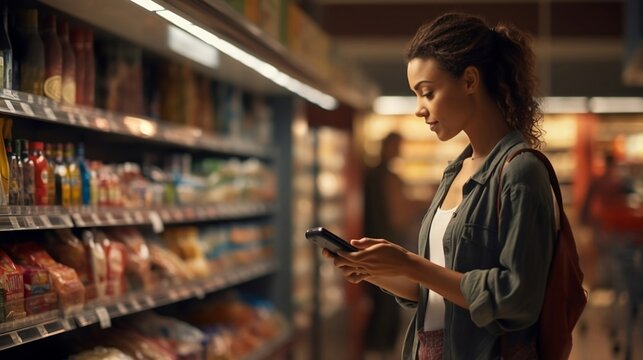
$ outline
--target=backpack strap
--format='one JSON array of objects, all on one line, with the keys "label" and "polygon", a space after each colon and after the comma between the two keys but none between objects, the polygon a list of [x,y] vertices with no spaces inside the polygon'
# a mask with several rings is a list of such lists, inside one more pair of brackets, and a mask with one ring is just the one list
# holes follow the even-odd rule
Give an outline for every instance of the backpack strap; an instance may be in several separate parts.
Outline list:
[{"label": "backpack strap", "polygon": [[543,163],[547,170],[552,189],[554,193],[562,220],[563,206],[562,196],[559,183],[553,167],[548,158],[540,151],[532,148],[523,148],[517,150],[506,157],[506,159],[499,173],[497,203],[497,214],[500,214],[501,198],[503,179],[503,174],[510,161],[520,154],[526,152],[532,153]]}]

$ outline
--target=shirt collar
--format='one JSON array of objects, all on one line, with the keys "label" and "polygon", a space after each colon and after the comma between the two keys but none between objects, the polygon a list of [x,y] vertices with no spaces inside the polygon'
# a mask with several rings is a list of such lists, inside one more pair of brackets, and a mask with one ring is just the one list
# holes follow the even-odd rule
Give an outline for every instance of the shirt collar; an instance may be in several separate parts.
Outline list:
[{"label": "shirt collar", "polygon": [[[518,144],[524,143],[524,139],[521,133],[517,130],[513,130],[502,138],[494,147],[488,155],[479,170],[473,175],[471,179],[481,184],[485,183],[491,175],[498,164],[509,150]],[[472,156],[473,150],[470,143],[455,160],[451,161],[445,170],[445,173],[458,172],[461,168],[463,160]]]}]

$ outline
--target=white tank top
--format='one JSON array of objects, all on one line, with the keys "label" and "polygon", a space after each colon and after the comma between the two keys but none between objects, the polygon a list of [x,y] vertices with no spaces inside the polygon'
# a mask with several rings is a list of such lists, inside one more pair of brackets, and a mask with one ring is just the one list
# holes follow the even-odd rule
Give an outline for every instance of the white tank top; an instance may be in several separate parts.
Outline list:
[{"label": "white tank top", "polygon": [[[429,234],[429,242],[430,260],[437,265],[445,267],[445,258],[443,246],[443,240],[447,225],[451,219],[453,214],[457,208],[457,206],[449,210],[445,210],[438,208],[432,221]],[[424,326],[424,331],[432,331],[444,328],[444,323],[445,309],[444,298],[436,292],[429,290],[428,294],[427,308],[425,313]]]}]

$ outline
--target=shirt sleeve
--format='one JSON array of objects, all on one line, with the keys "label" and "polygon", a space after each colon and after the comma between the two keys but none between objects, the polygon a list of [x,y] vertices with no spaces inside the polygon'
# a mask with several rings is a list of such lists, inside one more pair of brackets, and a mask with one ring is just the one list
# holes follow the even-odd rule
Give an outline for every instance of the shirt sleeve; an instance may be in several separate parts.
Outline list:
[{"label": "shirt sleeve", "polygon": [[498,334],[504,331],[514,331],[529,327],[537,321],[542,305],[555,238],[554,207],[547,171],[543,164],[532,154],[523,154],[516,157],[505,170],[498,227],[498,235],[501,246],[499,261],[500,266],[494,268],[475,270],[465,273],[459,287],[469,305],[471,319],[477,326],[486,328],[490,333]]},{"label": "shirt sleeve", "polygon": [[383,292],[392,296],[396,299],[397,303],[402,307],[406,309],[412,310],[417,308],[418,306],[418,302],[416,301],[408,300],[408,299],[397,296],[386,290],[387,289],[380,288]]}]

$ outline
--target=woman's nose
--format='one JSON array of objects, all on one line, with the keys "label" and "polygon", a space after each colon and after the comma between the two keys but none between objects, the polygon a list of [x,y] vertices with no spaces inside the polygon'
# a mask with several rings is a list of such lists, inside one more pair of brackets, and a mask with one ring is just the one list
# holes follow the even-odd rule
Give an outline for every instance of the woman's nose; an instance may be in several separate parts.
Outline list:
[{"label": "woman's nose", "polygon": [[422,104],[421,99],[418,99],[417,103],[417,107],[415,113],[416,116],[419,117],[424,117],[428,116],[428,109]]}]

